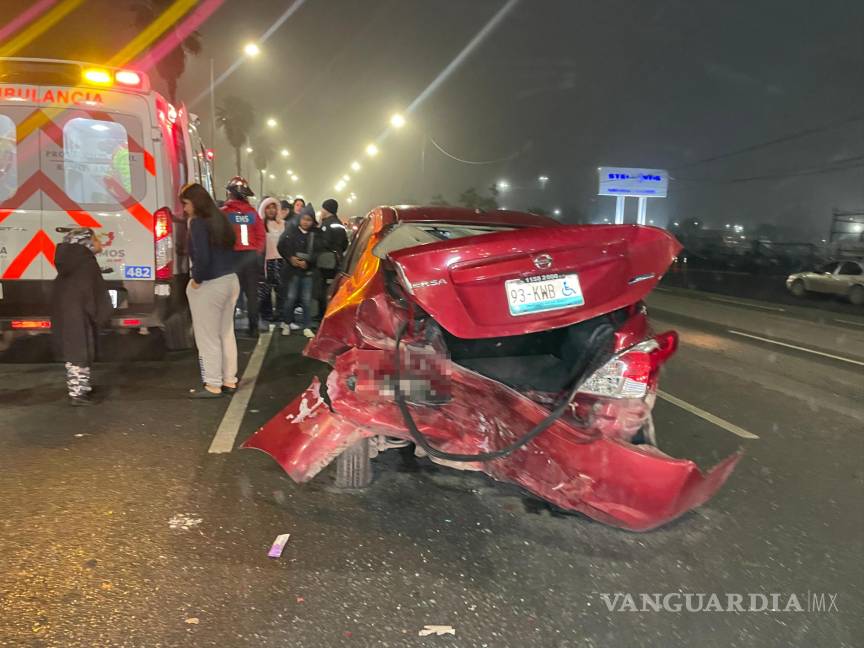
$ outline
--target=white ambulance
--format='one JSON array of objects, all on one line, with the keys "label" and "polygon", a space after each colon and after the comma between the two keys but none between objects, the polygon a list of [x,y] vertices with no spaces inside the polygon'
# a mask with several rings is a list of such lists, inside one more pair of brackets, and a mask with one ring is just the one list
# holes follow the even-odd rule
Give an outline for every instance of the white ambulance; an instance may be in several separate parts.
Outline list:
[{"label": "white ambulance", "polygon": [[185,223],[177,195],[186,182],[199,182],[213,192],[211,155],[200,138],[194,121],[183,106],[174,106],[152,89],[145,73],[63,60],[0,58],[0,331],[50,331],[50,285],[56,274],[53,262],[55,247],[69,227],[92,227],[102,241],[104,250],[98,257],[115,306],[111,327],[134,329],[161,327],[170,349],[186,348],[193,344],[184,287],[188,277]]}]

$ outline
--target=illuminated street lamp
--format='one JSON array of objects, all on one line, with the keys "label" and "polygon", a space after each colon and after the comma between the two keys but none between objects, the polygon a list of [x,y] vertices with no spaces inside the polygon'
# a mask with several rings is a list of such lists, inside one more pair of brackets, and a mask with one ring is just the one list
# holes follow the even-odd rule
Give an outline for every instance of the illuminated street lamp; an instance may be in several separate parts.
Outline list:
[{"label": "illuminated street lamp", "polygon": [[362,168],[362,167],[359,162],[355,161],[353,161],[350,166],[351,166],[352,171],[357,172],[359,172]]},{"label": "illuminated street lamp", "polygon": [[280,153],[283,158],[286,158],[290,156],[290,152],[288,149],[284,148],[283,148]]},{"label": "illuminated street lamp", "polygon": [[251,147],[246,147],[245,151],[246,151],[247,154],[252,154],[254,149]]},{"label": "illuminated street lamp", "polygon": [[406,122],[405,117],[398,113],[396,113],[391,116],[390,120],[390,124],[393,128],[400,129],[405,126]]},{"label": "illuminated street lamp", "polygon": [[346,174],[342,176],[342,180],[347,183],[348,182],[350,181],[350,175]]},{"label": "illuminated street lamp", "polygon": [[548,183],[549,179],[549,177],[545,175],[539,175],[538,180],[543,187],[545,188],[546,183]]},{"label": "illuminated street lamp", "polygon": [[269,174],[269,178],[272,180],[274,180],[276,178],[275,174],[271,174],[273,173]]},{"label": "illuminated street lamp", "polygon": [[344,181],[340,180],[334,186],[335,191],[340,192],[344,190],[345,186],[346,186]]},{"label": "illuminated street lamp", "polygon": [[496,186],[499,191],[505,192],[509,190],[510,189],[510,185],[508,181],[502,179],[502,180],[497,181]]},{"label": "illuminated street lamp", "polygon": [[247,57],[253,58],[257,57],[260,53],[260,48],[255,42],[250,42],[245,45],[243,50]]},{"label": "illuminated street lamp", "polygon": [[371,158],[375,157],[380,153],[379,149],[375,143],[371,143],[367,145],[365,150],[366,154]]},{"label": "illuminated street lamp", "polygon": [[293,182],[295,182],[299,181],[299,176],[295,175],[292,175],[291,178]]},{"label": "illuminated street lamp", "polygon": [[278,123],[275,118],[271,118],[273,117],[267,119],[266,123],[267,127],[271,128],[275,128],[278,124]]},{"label": "illuminated street lamp", "polygon": [[561,209],[557,208],[556,207],[553,211],[553,215],[556,216],[560,216],[561,214]]}]

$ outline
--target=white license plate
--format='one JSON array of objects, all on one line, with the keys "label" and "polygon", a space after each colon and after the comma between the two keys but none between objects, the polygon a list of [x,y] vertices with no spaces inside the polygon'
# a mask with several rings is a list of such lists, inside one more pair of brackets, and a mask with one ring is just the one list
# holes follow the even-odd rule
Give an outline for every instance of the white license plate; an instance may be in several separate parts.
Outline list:
[{"label": "white license plate", "polygon": [[112,305],[112,307],[116,309],[118,306],[118,291],[116,290],[110,289],[108,290]]},{"label": "white license plate", "polygon": [[524,315],[584,305],[584,298],[577,273],[566,275],[548,275],[523,279],[509,280],[505,282],[505,289],[508,301],[510,314],[515,316]]}]

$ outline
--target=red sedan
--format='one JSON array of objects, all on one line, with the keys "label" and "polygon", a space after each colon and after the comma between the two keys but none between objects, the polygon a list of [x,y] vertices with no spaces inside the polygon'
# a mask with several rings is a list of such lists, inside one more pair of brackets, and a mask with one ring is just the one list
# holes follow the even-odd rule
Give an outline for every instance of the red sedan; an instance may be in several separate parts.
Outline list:
[{"label": "red sedan", "polygon": [[357,488],[370,480],[369,457],[381,449],[409,443],[433,461],[455,468],[482,471],[499,480],[512,482],[555,505],[621,528],[643,531],[656,527],[705,502],[721,487],[740,457],[733,454],[705,475],[692,461],[668,457],[657,448],[651,414],[661,365],[676,351],[677,333],[651,331],[642,299],[655,287],[681,247],[666,230],[635,225],[601,226],[562,225],[548,217],[508,211],[483,212],[451,207],[381,207],[368,214],[355,235],[318,334],[304,353],[333,365],[325,385],[318,380],[243,445],[267,452],[299,483],[310,479],[337,457],[339,482]]}]

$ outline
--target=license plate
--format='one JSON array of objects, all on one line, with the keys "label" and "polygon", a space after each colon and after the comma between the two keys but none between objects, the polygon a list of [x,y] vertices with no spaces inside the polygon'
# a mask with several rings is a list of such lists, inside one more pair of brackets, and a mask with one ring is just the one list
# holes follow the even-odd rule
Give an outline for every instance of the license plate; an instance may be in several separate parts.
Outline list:
[{"label": "license plate", "polygon": [[116,309],[118,306],[118,292],[117,290],[109,289],[109,294],[112,305],[112,307]]},{"label": "license plate", "polygon": [[506,281],[505,286],[510,314],[516,316],[543,312],[584,305],[584,299],[578,275],[574,274],[566,275],[549,275]]}]

